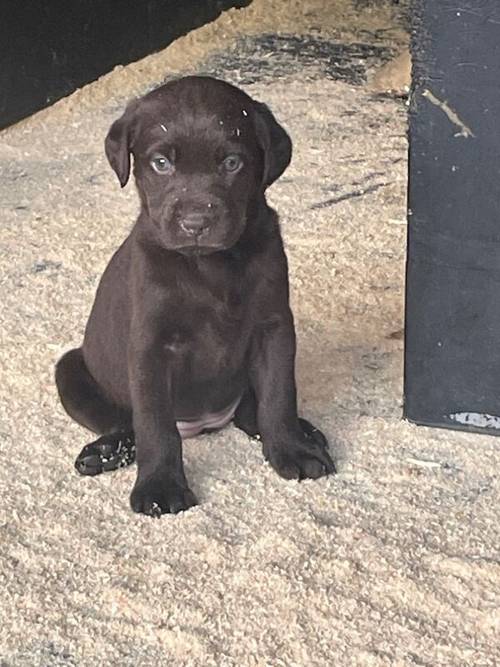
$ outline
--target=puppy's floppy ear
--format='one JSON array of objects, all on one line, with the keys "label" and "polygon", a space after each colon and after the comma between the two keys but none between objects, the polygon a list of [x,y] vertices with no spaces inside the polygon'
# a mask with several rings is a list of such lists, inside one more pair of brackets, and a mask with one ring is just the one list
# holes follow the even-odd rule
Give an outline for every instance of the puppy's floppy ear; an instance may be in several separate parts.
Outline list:
[{"label": "puppy's floppy ear", "polygon": [[112,124],[105,139],[105,152],[110,165],[117,175],[122,189],[128,181],[130,172],[130,159],[134,112],[138,102],[134,101],[128,105],[123,115]]},{"label": "puppy's floppy ear", "polygon": [[292,156],[292,144],[290,138],[285,130],[276,120],[269,108],[263,103],[255,102],[255,125],[258,139],[264,154],[264,164],[263,183],[266,188],[281,176],[289,164]]}]

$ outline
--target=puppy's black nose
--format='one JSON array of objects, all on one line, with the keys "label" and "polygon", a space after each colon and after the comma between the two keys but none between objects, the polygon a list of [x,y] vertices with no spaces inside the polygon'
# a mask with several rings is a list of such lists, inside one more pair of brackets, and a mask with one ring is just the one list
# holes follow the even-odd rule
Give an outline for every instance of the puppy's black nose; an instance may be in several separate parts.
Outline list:
[{"label": "puppy's black nose", "polygon": [[201,214],[192,214],[183,218],[180,222],[180,226],[183,231],[187,234],[191,236],[200,236],[210,225],[210,221],[205,215]]}]

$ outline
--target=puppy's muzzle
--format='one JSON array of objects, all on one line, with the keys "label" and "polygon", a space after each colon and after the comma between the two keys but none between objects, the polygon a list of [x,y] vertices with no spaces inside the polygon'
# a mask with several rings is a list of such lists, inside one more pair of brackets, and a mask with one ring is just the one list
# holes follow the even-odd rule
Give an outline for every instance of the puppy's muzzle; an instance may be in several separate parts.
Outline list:
[{"label": "puppy's muzzle", "polygon": [[197,239],[208,233],[213,224],[213,219],[205,214],[199,213],[192,213],[185,216],[179,221],[179,225],[182,231],[188,236]]}]

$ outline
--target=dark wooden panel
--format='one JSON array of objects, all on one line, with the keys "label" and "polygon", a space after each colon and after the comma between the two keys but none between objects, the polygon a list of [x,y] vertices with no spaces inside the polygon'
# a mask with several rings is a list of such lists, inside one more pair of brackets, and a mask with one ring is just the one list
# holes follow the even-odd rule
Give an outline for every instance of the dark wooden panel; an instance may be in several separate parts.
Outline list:
[{"label": "dark wooden panel", "polygon": [[[458,3],[447,0],[418,0],[415,4],[413,43],[414,83],[410,113],[409,230],[407,278],[405,385],[405,417],[417,423],[447,427],[466,428],[497,433],[494,420],[481,427],[481,415],[500,415],[500,88],[500,3],[496,0],[468,0]],[[456,413],[476,413],[469,424],[457,420]]]},{"label": "dark wooden panel", "polygon": [[250,0],[2,0],[0,8],[0,129],[50,104],[109,71],[116,65],[129,63],[166,46],[179,36],[216,18],[223,10],[234,6],[239,7],[249,4]]}]

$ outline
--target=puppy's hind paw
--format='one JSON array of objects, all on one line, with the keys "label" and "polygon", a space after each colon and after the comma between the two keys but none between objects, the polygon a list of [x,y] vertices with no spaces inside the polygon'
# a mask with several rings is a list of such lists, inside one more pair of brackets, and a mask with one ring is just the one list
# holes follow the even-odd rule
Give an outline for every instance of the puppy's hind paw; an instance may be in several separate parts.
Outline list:
[{"label": "puppy's hind paw", "polygon": [[75,462],[75,468],[80,474],[88,476],[94,476],[109,471],[130,465],[135,461],[135,443],[134,432],[122,432],[105,435],[95,441],[90,443],[84,447],[78,456]]},{"label": "puppy's hind paw", "polygon": [[300,420],[303,431],[302,439],[293,439],[272,444],[264,443],[263,448],[264,457],[281,477],[290,480],[317,479],[321,477],[336,473],[335,463],[329,455],[327,440],[321,432],[304,419]]}]

